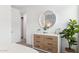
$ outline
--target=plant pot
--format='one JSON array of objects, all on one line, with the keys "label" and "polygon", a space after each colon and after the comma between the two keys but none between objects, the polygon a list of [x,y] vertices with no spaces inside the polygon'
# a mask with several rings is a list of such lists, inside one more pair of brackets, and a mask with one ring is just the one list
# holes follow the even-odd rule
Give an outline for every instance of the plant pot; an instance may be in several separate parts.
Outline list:
[{"label": "plant pot", "polygon": [[65,48],[65,52],[70,53],[74,53],[76,51],[74,49],[70,48]]}]

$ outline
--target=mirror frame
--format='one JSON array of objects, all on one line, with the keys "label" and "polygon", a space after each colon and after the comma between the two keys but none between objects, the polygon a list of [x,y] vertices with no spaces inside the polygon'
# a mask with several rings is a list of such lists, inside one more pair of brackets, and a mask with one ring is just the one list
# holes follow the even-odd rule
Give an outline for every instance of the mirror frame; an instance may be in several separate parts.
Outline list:
[{"label": "mirror frame", "polygon": [[[52,27],[55,23],[56,22],[56,15],[51,10],[48,10],[41,14],[39,18],[39,24],[43,29],[46,30]],[[48,26],[48,24],[46,24],[46,18],[47,18],[47,21],[48,21],[50,26]],[[48,16],[46,17],[46,16]],[[47,17],[49,17],[47,18]],[[49,18],[49,20],[48,19]],[[52,19],[54,19],[52,20]],[[45,18],[46,17],[46,18]],[[52,23],[51,23],[52,22]]]}]

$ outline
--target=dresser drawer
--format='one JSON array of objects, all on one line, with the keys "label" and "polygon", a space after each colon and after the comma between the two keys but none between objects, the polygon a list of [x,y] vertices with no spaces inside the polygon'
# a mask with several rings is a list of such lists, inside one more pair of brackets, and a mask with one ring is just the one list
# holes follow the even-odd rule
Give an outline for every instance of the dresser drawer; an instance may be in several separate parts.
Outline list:
[{"label": "dresser drawer", "polygon": [[49,36],[47,37],[45,37],[45,41],[51,43],[56,43],[58,41],[57,38]]},{"label": "dresser drawer", "polygon": [[51,36],[45,36],[46,41],[47,40],[51,40],[51,42],[54,38]]},{"label": "dresser drawer", "polygon": [[45,46],[41,43],[37,44],[34,44],[34,47],[37,48],[44,50],[45,50]]},{"label": "dresser drawer", "polygon": [[57,48],[59,46],[56,44],[46,44],[46,46],[45,44],[46,48]]},{"label": "dresser drawer", "polygon": [[36,35],[35,33],[34,38],[42,38],[42,35]]},{"label": "dresser drawer", "polygon": [[53,52],[53,48],[51,47],[47,47],[45,50],[49,52]]},{"label": "dresser drawer", "polygon": [[36,39],[35,37],[34,41],[39,42],[43,40],[41,39]]},{"label": "dresser drawer", "polygon": [[53,37],[51,36],[47,36],[46,34],[45,39],[49,40],[53,40]]},{"label": "dresser drawer", "polygon": [[56,47],[58,47],[58,44],[56,43],[52,43],[54,42],[50,43],[52,42],[48,43],[50,42],[44,44],[48,47],[53,47],[51,48]]},{"label": "dresser drawer", "polygon": [[45,50],[49,52],[57,52],[58,46],[57,44],[49,43],[46,44],[45,42]]},{"label": "dresser drawer", "polygon": [[59,40],[57,38],[59,37],[53,36],[53,41],[56,42]]},{"label": "dresser drawer", "polygon": [[59,52],[58,51],[58,49],[54,48],[52,52],[55,53]]},{"label": "dresser drawer", "polygon": [[34,41],[34,45],[40,44],[42,42],[38,41]]},{"label": "dresser drawer", "polygon": [[46,45],[51,46],[53,45],[53,42],[46,42]]},{"label": "dresser drawer", "polygon": [[43,41],[43,37],[40,35],[34,35],[34,41]]},{"label": "dresser drawer", "polygon": [[57,47],[47,47],[45,50],[49,52],[57,53],[55,52],[59,51],[57,49]]}]

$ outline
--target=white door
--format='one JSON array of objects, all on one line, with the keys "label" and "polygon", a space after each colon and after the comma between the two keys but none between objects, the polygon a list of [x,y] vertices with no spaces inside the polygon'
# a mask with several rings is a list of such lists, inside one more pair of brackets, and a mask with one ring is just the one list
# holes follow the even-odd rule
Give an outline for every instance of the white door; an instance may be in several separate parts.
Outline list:
[{"label": "white door", "polygon": [[19,42],[21,39],[21,16],[19,10],[18,10],[14,8],[12,8],[12,42]]}]

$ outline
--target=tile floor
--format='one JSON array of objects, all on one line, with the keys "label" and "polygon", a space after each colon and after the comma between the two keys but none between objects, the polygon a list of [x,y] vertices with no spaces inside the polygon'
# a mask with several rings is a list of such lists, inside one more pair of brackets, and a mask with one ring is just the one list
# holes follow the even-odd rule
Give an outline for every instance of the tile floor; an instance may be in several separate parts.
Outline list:
[{"label": "tile floor", "polygon": [[[32,47],[32,45],[28,45],[23,42],[17,42],[17,44],[19,44],[29,47],[33,48]],[[34,49],[36,50],[40,53],[47,53],[45,52],[40,50]]]}]

